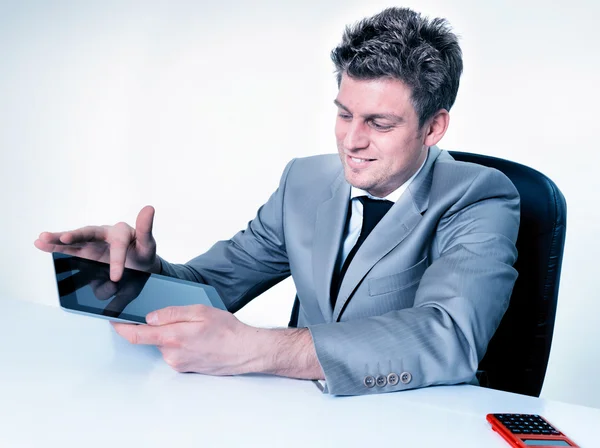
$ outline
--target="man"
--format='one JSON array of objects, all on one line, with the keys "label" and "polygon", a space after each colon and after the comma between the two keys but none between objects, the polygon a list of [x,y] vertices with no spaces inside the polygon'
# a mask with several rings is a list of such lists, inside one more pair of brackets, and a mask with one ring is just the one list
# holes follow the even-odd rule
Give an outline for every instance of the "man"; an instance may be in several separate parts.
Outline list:
[{"label": "man", "polygon": [[[347,29],[342,42],[332,53],[338,76],[336,136],[339,154],[292,160],[285,169],[279,187],[244,231],[214,245],[209,251],[183,265],[171,264],[157,256],[152,230],[154,208],[144,207],[137,218],[135,229],[122,222],[112,226],[92,226],[68,232],[42,233],[34,245],[44,251],[58,251],[111,263],[111,279],[117,282],[126,266],[208,284],[216,287],[230,312],[199,306],[167,308],[147,315],[148,326],[113,324],[118,333],[133,343],[158,345],[166,362],[178,371],[222,375],[260,372],[306,379],[325,379],[328,393],[343,395],[366,394],[472,381],[481,358],[505,311],[517,275],[512,266],[516,258],[515,242],[519,223],[519,197],[513,185],[499,171],[456,161],[435,146],[447,130],[450,110],[457,93],[462,66],[461,50],[445,19],[427,20],[409,9],[390,8]],[[263,329],[243,325],[231,313],[291,274],[298,292],[291,325],[299,328]]]}]

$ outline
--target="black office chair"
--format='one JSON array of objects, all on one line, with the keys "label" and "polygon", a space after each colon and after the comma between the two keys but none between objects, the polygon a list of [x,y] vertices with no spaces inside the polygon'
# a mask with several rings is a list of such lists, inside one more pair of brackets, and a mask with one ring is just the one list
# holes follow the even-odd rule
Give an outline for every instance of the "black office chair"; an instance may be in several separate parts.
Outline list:
[{"label": "black office chair", "polygon": [[508,309],[489,345],[486,353],[479,366],[478,376],[481,386],[539,397],[545,376],[552,341],[566,229],[566,205],[565,198],[555,184],[544,175],[529,167],[503,159],[468,153],[449,151],[456,160],[470,162],[495,168],[502,172],[513,182],[521,196],[521,222],[517,241],[518,257],[515,267],[519,274],[513,291]]}]

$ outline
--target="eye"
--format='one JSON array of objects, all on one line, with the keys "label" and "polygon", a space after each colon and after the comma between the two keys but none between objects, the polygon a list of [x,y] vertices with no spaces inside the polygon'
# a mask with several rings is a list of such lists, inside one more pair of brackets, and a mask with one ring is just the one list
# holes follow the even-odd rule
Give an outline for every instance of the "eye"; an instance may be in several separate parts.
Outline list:
[{"label": "eye", "polygon": [[344,112],[339,112],[338,115],[338,117],[345,121],[350,120],[352,119],[352,115],[349,114]]},{"label": "eye", "polygon": [[369,120],[369,125],[374,129],[380,131],[387,131],[392,129],[393,127],[392,125],[388,125],[377,123],[376,121],[372,120],[370,122]]}]

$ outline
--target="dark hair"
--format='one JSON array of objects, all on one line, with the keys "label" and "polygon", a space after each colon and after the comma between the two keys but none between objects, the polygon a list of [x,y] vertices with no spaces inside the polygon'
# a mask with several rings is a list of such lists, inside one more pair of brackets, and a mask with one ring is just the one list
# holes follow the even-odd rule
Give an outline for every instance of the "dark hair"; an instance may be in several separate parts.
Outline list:
[{"label": "dark hair", "polygon": [[420,127],[440,109],[450,110],[456,98],[463,66],[462,61],[462,53],[456,35],[452,33],[448,21],[441,18],[429,19],[416,12],[406,8],[388,8],[372,17],[364,19],[353,26],[346,27],[342,41],[331,53],[331,57],[336,67],[338,86],[344,73],[353,78],[364,80],[382,78],[392,78],[402,81],[412,90],[411,101],[418,116]]}]

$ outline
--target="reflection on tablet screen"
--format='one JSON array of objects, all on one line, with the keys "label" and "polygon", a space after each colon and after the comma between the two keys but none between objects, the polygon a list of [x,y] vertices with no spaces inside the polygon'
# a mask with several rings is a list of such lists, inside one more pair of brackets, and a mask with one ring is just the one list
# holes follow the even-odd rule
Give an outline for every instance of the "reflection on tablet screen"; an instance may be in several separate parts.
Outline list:
[{"label": "reflection on tablet screen", "polygon": [[61,306],[71,310],[145,323],[145,316],[152,311],[170,306],[181,306],[199,304],[225,309],[225,307],[213,288],[208,286],[168,277],[129,269],[125,269],[122,279],[118,282],[112,282],[109,277],[109,264],[54,253],[53,255]]}]

